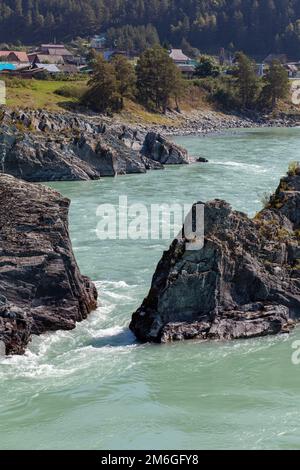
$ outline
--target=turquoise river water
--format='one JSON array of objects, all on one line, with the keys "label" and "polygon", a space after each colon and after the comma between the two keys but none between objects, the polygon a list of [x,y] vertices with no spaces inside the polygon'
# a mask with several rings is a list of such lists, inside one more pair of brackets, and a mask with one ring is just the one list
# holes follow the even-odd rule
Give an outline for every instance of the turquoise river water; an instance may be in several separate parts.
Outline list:
[{"label": "turquoise river water", "polygon": [[263,194],[274,190],[291,160],[300,160],[300,129],[268,129],[264,130],[244,130],[205,138],[193,137],[177,137],[177,141],[195,154],[207,157],[211,163],[168,168],[164,171],[120,177],[93,182],[57,183],[51,185],[71,199],[70,227],[74,250],[82,272],[95,280],[100,296],[100,307],[73,332],[60,332],[35,338],[25,356],[9,358],[0,357],[0,449],[266,449],[300,449],[300,365],[292,365],[293,342],[300,339],[300,328],[290,335],[227,343],[208,343],[192,342],[160,346],[138,344],[128,328],[131,315],[147,293],[155,267],[169,241],[155,240],[126,240],[102,241],[97,238],[96,229],[99,219],[96,213],[98,205],[105,203],[118,204],[118,195],[128,195],[128,202],[159,203],[204,201],[217,197],[226,199],[236,208],[252,215],[260,208]]}]

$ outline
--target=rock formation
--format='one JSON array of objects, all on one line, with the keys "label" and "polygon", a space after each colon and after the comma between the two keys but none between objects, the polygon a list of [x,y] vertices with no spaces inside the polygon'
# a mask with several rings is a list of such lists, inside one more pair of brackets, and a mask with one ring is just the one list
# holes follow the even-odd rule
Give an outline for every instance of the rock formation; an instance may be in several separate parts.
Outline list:
[{"label": "rock formation", "polygon": [[69,114],[62,114],[44,113],[40,111],[14,112],[5,111],[2,117],[0,125],[0,171],[31,182],[84,180],[97,179],[101,177],[120,175],[131,173],[144,173],[148,170],[157,169],[163,169],[164,165],[189,163],[187,152],[175,144],[154,133],[147,133],[117,125],[109,125],[104,122],[96,121],[91,118]]},{"label": "rock formation", "polygon": [[67,330],[75,328],[76,323],[86,318],[89,312],[96,308],[97,300],[97,293],[92,281],[80,274],[72,249],[68,229],[68,219],[69,201],[56,192],[43,186],[24,182],[4,174],[0,178],[0,344],[7,354],[23,354],[32,335],[39,335],[45,332],[63,329]]},{"label": "rock formation", "polygon": [[181,164],[189,164],[188,152],[176,144],[171,142],[160,135],[154,132],[149,132],[146,136],[143,144],[142,151],[143,155],[155,161],[165,165],[174,164],[176,165]]},{"label": "rock formation", "polygon": [[140,308],[134,313],[130,327],[141,341],[165,342],[186,339],[224,339],[247,338],[275,334],[289,331],[300,317],[300,170],[298,166],[284,178],[267,206],[253,219],[249,219],[245,214],[235,211],[224,201],[216,200],[205,204],[204,231],[205,235],[203,249],[188,252],[186,244],[189,240],[184,236],[173,242],[169,250],[165,252],[156,270],[150,292]]}]

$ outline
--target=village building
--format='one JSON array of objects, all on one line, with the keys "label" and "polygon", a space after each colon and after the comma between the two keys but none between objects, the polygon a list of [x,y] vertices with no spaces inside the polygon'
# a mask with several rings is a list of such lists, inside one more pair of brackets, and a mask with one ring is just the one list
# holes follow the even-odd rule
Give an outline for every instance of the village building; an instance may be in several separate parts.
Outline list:
[{"label": "village building", "polygon": [[36,50],[31,52],[29,55],[30,62],[58,64],[63,63],[74,63],[74,60],[77,60],[79,58],[74,58],[73,54],[63,45],[57,44],[43,44]]},{"label": "village building", "polygon": [[128,57],[128,55],[126,51],[118,50],[107,50],[103,52],[103,56],[105,60],[109,61],[114,57],[120,55],[125,56],[123,57]]},{"label": "village building", "polygon": [[53,55],[55,56],[43,54],[34,53],[28,55],[30,63],[34,65],[37,64],[64,64],[64,60],[62,56],[57,55]]},{"label": "village building", "polygon": [[92,39],[90,45],[91,48],[97,50],[95,51],[100,51],[104,49],[105,47],[106,42],[106,38],[105,35],[95,35]]},{"label": "village building", "polygon": [[169,53],[169,56],[174,62],[180,70],[185,78],[190,79],[194,78],[195,70],[195,66],[191,58],[190,58],[186,55],[185,55],[181,49],[171,49]]},{"label": "village building", "polygon": [[31,68],[37,72],[34,73],[38,74],[36,73],[46,72],[52,75],[52,74],[56,74],[60,73],[60,69],[59,69],[58,65],[54,64],[41,63],[37,63]]},{"label": "village building", "polygon": [[180,70],[185,78],[190,80],[194,78],[195,72],[195,67],[192,63],[191,65],[187,64],[178,64],[177,66]]},{"label": "village building", "polygon": [[187,65],[191,64],[192,60],[186,55],[185,55],[181,49],[171,49],[169,55],[169,57],[173,60],[175,64],[180,65]]},{"label": "village building", "polygon": [[46,55],[57,56],[61,56],[67,59],[68,58],[72,58],[73,54],[63,45],[53,44],[42,44],[40,50],[41,53]]},{"label": "village building", "polygon": [[263,63],[269,65],[274,61],[278,61],[282,64],[286,64],[288,60],[286,54],[270,54],[264,59]]},{"label": "village building", "polygon": [[298,67],[296,63],[288,63],[284,65],[284,66],[288,73],[290,79],[291,78],[298,78],[299,76],[299,71]]},{"label": "village building", "polygon": [[29,63],[29,59],[27,53],[22,51],[0,51],[0,59],[3,60],[7,61],[8,63],[21,64],[25,64]]}]

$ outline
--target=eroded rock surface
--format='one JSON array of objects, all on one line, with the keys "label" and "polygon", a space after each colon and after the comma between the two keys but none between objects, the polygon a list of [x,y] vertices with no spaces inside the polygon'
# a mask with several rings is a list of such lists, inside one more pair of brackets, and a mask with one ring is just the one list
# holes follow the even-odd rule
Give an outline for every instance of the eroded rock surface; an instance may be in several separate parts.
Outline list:
[{"label": "eroded rock surface", "polygon": [[13,175],[18,178],[34,182],[55,181],[90,180],[102,177],[138,173],[144,173],[148,170],[164,169],[164,165],[189,163],[188,155],[185,150],[162,137],[160,134],[143,132],[139,130],[120,125],[107,124],[99,119],[93,119],[86,116],[67,114],[58,114],[39,111],[13,112],[5,111],[2,116],[0,124],[0,172]]},{"label": "eroded rock surface", "polygon": [[169,165],[188,164],[190,163],[189,159],[188,152],[184,149],[172,142],[171,142],[159,134],[154,132],[149,132],[146,136],[143,144],[142,151],[143,155],[151,159],[164,165]]},{"label": "eroded rock surface", "polygon": [[73,253],[68,230],[68,219],[69,201],[58,193],[46,187],[25,182],[3,173],[0,178],[0,344],[5,345],[6,354],[23,354],[31,336],[61,329],[68,330],[75,328],[76,322],[82,321],[97,306],[97,291],[92,282],[86,277],[81,275]]},{"label": "eroded rock surface", "polygon": [[205,203],[205,233],[204,248],[196,251],[186,251],[186,237],[174,241],[168,251],[164,253],[155,273],[150,292],[139,309],[134,313],[130,327],[141,341],[165,342],[186,339],[234,339],[270,335],[289,331],[300,318],[300,168],[295,172],[282,179],[276,193],[271,197],[269,205],[253,219],[249,219],[245,214],[234,211],[228,203],[218,200]]}]

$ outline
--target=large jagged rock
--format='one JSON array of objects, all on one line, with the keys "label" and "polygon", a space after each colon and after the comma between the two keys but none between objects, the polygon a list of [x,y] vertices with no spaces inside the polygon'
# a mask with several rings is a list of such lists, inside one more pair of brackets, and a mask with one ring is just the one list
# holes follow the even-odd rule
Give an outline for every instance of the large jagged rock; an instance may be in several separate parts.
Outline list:
[{"label": "large jagged rock", "polygon": [[44,139],[37,135],[25,134],[22,135],[17,133],[14,135],[1,133],[0,138],[0,168],[1,172],[29,181],[35,182],[52,181],[67,181],[96,179],[100,177],[100,173],[94,168],[74,153],[68,142],[61,140]]},{"label": "large jagged rock", "polygon": [[91,180],[102,177],[138,173],[144,173],[148,170],[164,169],[164,164],[184,164],[189,163],[188,155],[186,151],[158,134],[150,133],[145,137],[145,133],[118,125],[113,126],[101,121],[79,115],[46,113],[41,111],[11,112],[5,111],[0,124],[0,171],[31,182],[56,181]]},{"label": "large jagged rock", "polygon": [[159,134],[154,132],[149,132],[146,136],[143,144],[142,151],[143,155],[151,159],[164,165],[179,164],[190,164],[188,153],[186,150],[172,142],[171,142]]},{"label": "large jagged rock", "polygon": [[183,236],[173,242],[169,250],[165,252],[156,270],[149,295],[138,310],[134,313],[130,327],[139,339],[143,341],[166,342],[176,340],[197,338],[204,339],[227,339],[246,338],[288,332],[300,318],[300,167],[293,173],[282,179],[276,193],[271,197],[269,205],[253,219],[249,219],[245,214],[233,211],[230,205],[223,201],[217,200],[205,204],[204,245],[202,249],[194,251],[187,251],[187,239]]},{"label": "large jagged rock", "polygon": [[39,335],[47,331],[53,331],[61,329],[69,330],[74,328],[77,322],[87,318],[88,313],[95,309],[97,304],[97,292],[94,285],[88,278],[81,275],[73,253],[68,230],[68,219],[69,201],[56,192],[43,186],[24,182],[7,175],[0,175],[0,343],[8,354],[19,354],[23,353],[32,335]]}]

